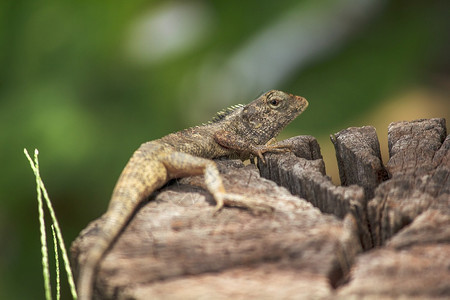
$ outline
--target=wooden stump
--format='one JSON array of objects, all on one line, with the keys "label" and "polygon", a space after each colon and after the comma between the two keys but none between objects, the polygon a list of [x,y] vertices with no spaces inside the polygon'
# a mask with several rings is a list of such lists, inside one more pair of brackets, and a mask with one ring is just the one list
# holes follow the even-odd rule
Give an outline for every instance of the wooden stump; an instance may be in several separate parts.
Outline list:
[{"label": "wooden stump", "polygon": [[[227,191],[246,195],[256,200],[271,204],[277,209],[271,215],[255,215],[243,209],[225,208],[220,214],[213,216],[214,202],[210,194],[205,191],[202,177],[192,177],[173,182],[150,197],[150,201],[141,207],[100,264],[95,285],[95,296],[101,299],[249,299],[301,299],[346,298],[393,299],[400,297],[450,297],[450,137],[446,137],[445,121],[440,119],[393,123],[389,127],[389,161],[384,168],[381,160],[378,140],[373,127],[349,128],[331,136],[336,150],[342,186],[334,186],[325,174],[325,168],[316,139],[309,136],[296,137],[283,142],[293,144],[293,153],[266,155],[266,164],[244,166],[240,161],[217,160]],[[89,225],[74,242],[71,249],[74,269],[83,263],[83,253],[95,242],[98,226],[104,221],[100,218]]]}]

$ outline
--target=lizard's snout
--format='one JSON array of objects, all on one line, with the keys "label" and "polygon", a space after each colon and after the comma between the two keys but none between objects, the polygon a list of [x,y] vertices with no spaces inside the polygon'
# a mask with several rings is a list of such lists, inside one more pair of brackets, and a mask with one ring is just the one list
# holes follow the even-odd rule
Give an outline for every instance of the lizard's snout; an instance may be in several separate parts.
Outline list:
[{"label": "lizard's snout", "polygon": [[296,96],[294,96],[297,101],[299,106],[299,110],[302,111],[303,111],[307,108],[309,104],[307,100],[303,97],[299,96],[294,95]]}]

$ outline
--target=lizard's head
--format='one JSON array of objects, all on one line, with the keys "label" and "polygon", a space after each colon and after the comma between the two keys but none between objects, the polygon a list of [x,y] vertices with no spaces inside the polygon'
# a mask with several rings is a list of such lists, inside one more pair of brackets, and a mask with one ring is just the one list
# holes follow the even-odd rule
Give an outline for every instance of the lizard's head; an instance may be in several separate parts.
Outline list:
[{"label": "lizard's head", "polygon": [[258,98],[244,107],[242,113],[243,118],[248,136],[255,144],[264,144],[272,138],[276,137],[280,131],[307,108],[308,104],[307,100],[302,97],[275,90],[272,90],[262,95]]}]

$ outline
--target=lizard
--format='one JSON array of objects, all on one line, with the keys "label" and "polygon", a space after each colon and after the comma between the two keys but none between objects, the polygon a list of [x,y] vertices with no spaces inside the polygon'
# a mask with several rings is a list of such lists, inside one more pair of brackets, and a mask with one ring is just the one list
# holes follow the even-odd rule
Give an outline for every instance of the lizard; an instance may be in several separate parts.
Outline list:
[{"label": "lizard", "polygon": [[290,150],[289,145],[271,143],[281,130],[307,108],[308,102],[305,98],[276,90],[272,90],[265,93],[247,105],[236,105],[218,113],[210,122],[167,135],[159,139],[143,143],[134,153],[123,170],[114,188],[108,208],[102,217],[105,221],[99,230],[99,235],[92,248],[86,251],[84,261],[80,268],[77,284],[79,300],[91,299],[96,270],[102,258],[118,236],[140,204],[151,194],[172,179],[203,174],[206,188],[213,196],[216,203],[214,213],[218,212],[224,205],[241,207],[256,211],[273,209],[267,205],[259,204],[241,195],[226,192],[216,164],[212,159],[222,157],[246,159],[257,156],[265,163],[263,153],[268,152],[281,152]]}]

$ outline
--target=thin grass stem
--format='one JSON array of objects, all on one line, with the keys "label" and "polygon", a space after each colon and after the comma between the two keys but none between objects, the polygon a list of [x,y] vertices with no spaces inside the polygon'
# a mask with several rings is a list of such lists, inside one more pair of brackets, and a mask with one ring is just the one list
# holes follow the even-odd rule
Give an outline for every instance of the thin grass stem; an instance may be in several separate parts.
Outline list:
[{"label": "thin grass stem", "polygon": [[42,196],[40,185],[40,179],[39,174],[37,171],[39,167],[37,157],[38,152],[39,151],[35,150],[35,164],[32,160],[25,148],[24,152],[29,161],[35,175],[36,179],[37,196],[38,204],[38,209],[40,229],[41,250],[43,271],[44,282],[45,296],[47,300],[51,300],[52,298],[51,294],[50,277],[48,256],[48,252],[46,235],[43,205]]},{"label": "thin grass stem", "polygon": [[55,260],[56,276],[56,299],[59,300],[60,300],[60,268],[59,263],[58,246],[54,225],[52,224],[51,226],[53,239],[54,249]]},{"label": "thin grass stem", "polygon": [[[39,150],[35,149],[35,162],[33,162],[26,149],[24,149],[24,152],[30,162],[31,167],[35,175],[36,179],[37,188],[38,196],[38,200],[42,204],[39,213],[41,221],[41,214],[42,212],[42,223],[43,220],[42,195],[43,195],[48,209],[50,213],[52,221],[58,242],[59,247],[61,251],[65,269],[67,274],[68,281],[73,299],[77,299],[77,295],[72,272],[70,264],[62,234],[59,225],[57,218],[48,195],[48,193],[42,180],[40,176],[39,168],[38,155],[38,151]],[[42,251],[43,261],[45,256],[47,267],[47,272],[44,266],[44,273],[48,273],[48,287],[50,287],[50,283],[48,267],[48,261],[46,241],[45,230],[45,224],[41,223],[41,244],[44,239],[45,245],[45,253]],[[47,283],[45,282],[46,286],[46,299],[51,299],[51,292],[48,292],[47,291]],[[42,226],[44,230],[44,237],[42,234]],[[47,297],[48,293],[50,294],[50,298]],[[44,275],[44,281],[46,280],[45,277],[47,275]]]}]

